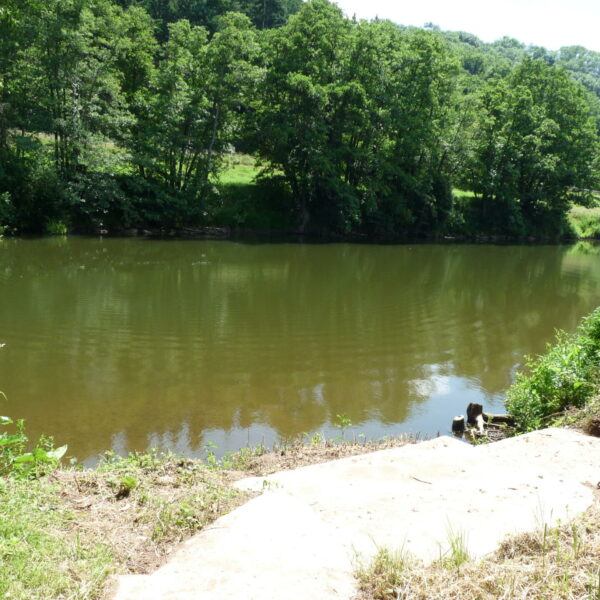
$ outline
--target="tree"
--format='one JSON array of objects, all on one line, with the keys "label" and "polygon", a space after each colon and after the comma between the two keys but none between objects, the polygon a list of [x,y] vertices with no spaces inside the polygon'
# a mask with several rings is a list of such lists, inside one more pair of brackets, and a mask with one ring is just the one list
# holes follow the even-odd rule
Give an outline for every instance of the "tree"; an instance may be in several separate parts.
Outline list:
[{"label": "tree", "polygon": [[116,63],[120,47],[122,12],[108,0],[53,0],[27,9],[22,13],[24,36],[30,43],[21,45],[15,59],[15,70],[10,89],[15,125],[25,132],[43,132],[53,136],[54,163],[65,179],[84,168],[91,146],[104,136],[119,136],[131,123],[122,92],[120,78]]},{"label": "tree", "polygon": [[299,13],[290,19],[286,26],[266,34],[264,52],[266,77],[262,86],[253,128],[256,133],[253,142],[260,155],[274,168],[281,171],[291,188],[296,204],[296,216],[300,229],[304,230],[312,219],[319,218],[327,207],[325,198],[331,191],[330,183],[336,178],[336,169],[331,157],[334,150],[331,136],[339,137],[331,124],[344,94],[342,76],[348,57],[351,23],[343,17],[340,9],[325,0],[314,0],[304,4]]},{"label": "tree", "polygon": [[211,35],[218,29],[220,17],[229,12],[239,12],[249,17],[257,28],[264,29],[282,26],[290,15],[296,13],[299,9],[303,0],[155,0],[117,0],[122,7],[141,6],[156,20],[160,23],[160,35],[161,41],[166,40],[168,30],[167,25],[184,19],[189,21],[193,25],[205,27]]},{"label": "tree", "polygon": [[258,50],[250,20],[243,15],[231,13],[221,17],[219,29],[209,42],[207,30],[184,20],[169,25],[169,38],[164,48],[164,56],[146,93],[146,106],[140,114],[138,133],[131,141],[131,149],[140,172],[146,179],[166,185],[173,192],[187,192],[200,197],[205,197],[211,176],[218,170],[221,156],[235,137],[239,128],[238,113],[258,72],[252,63]]},{"label": "tree", "polygon": [[285,176],[295,198],[298,226],[302,230],[310,228],[346,232],[363,229],[394,235],[418,233],[441,222],[449,207],[449,188],[444,180],[443,139],[449,96],[453,88],[456,67],[436,34],[420,31],[404,31],[389,22],[356,23],[345,18],[336,6],[324,0],[314,0],[304,4],[299,12],[283,27],[266,36],[266,78],[257,110],[255,146],[262,157]]},{"label": "tree", "polygon": [[250,17],[257,28],[263,30],[282,26],[286,23],[288,18],[299,10],[303,0],[247,0],[240,9]]},{"label": "tree", "polygon": [[475,130],[474,148],[470,169],[471,184],[478,197],[482,217],[485,224],[500,233],[559,233],[562,222],[571,201],[588,193],[595,183],[595,162],[598,150],[598,139],[585,92],[565,71],[539,60],[525,59],[506,80],[492,80],[482,94],[479,121]]}]

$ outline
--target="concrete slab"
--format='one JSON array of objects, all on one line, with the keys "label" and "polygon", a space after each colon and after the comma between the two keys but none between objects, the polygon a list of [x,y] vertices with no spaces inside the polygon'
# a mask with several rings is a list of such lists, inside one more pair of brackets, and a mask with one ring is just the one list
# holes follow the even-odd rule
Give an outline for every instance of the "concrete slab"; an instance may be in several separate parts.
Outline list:
[{"label": "concrete slab", "polygon": [[515,466],[525,464],[537,470],[541,476],[551,474],[563,479],[573,479],[595,485],[600,481],[600,464],[599,460],[600,444],[600,438],[584,435],[574,430],[558,428],[550,428],[533,432],[520,436],[506,439],[496,443],[478,447],[479,452],[486,455],[499,463],[508,464]]},{"label": "concrete slab", "polygon": [[[472,556],[481,556],[494,550],[506,535],[534,529],[566,519],[585,510],[593,500],[593,488],[583,485],[597,469],[600,474],[600,441],[572,432],[565,436],[560,429],[547,433],[537,432],[502,442],[503,447],[490,449],[500,444],[473,447],[452,438],[444,437],[422,443],[280,473],[264,478],[248,478],[237,483],[241,489],[257,490],[265,485],[276,486],[313,507],[324,521],[344,530],[359,554],[371,555],[380,547],[402,549],[426,561],[433,560],[449,552],[450,538],[460,536],[465,541]],[[580,462],[578,468],[572,468],[584,447],[589,458],[587,466]],[[598,450],[594,453],[588,450],[593,447]]]},{"label": "concrete slab", "polygon": [[344,459],[238,482],[239,489],[267,491],[185,543],[166,565],[150,576],[120,578],[116,600],[230,600],[241,598],[256,600],[315,598],[322,600],[351,599],[355,590],[352,576],[356,554],[369,557],[380,547],[405,550],[428,562],[448,553],[450,538],[462,537],[471,556],[478,557],[494,550],[506,535],[527,531],[573,517],[591,505],[600,476],[600,440],[566,430],[550,429],[476,448],[446,436],[422,443]]},{"label": "concrete slab", "polygon": [[167,564],[150,576],[121,576],[115,598],[122,600],[278,600],[284,597],[290,600],[304,600],[311,598],[322,600],[345,600],[352,597],[356,591],[351,550],[337,536],[334,528],[321,520],[307,504],[281,491],[268,491],[233,512],[221,518],[210,527],[184,543]]}]

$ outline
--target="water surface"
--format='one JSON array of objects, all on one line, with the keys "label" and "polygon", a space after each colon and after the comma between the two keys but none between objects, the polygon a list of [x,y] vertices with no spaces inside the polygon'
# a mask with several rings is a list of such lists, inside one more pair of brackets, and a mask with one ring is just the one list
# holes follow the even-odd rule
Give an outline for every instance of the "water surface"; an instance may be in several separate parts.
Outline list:
[{"label": "water surface", "polygon": [[160,445],[191,456],[201,456],[208,441],[216,443],[221,452],[316,430],[334,437],[336,414],[348,416],[354,425],[348,434],[375,437],[402,432],[429,434],[447,433],[451,419],[473,401],[482,401],[489,410],[501,411],[503,394],[524,354],[541,353],[557,327],[574,331],[581,317],[600,304],[600,260],[594,245],[561,246],[281,244],[125,239],[56,238],[0,241],[0,344],[0,387],[10,399],[1,413],[25,418],[32,433],[49,432],[81,460],[89,461],[108,448],[122,453]]}]

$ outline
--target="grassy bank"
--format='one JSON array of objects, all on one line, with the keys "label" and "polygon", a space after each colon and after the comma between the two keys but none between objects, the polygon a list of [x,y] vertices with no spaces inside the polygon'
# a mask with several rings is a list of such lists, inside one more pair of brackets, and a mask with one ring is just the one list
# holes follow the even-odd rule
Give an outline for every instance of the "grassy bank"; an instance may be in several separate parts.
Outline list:
[{"label": "grassy bank", "polygon": [[231,488],[225,475],[194,462],[151,454],[131,455],[128,459],[110,458],[93,471],[56,470],[41,478],[4,476],[0,481],[0,597],[20,600],[43,599],[94,599],[103,597],[110,575],[118,573],[147,573],[157,568],[175,545],[244,501],[246,497]]},{"label": "grassy bank", "polygon": [[[216,224],[234,228],[277,231],[294,231],[295,224],[292,218],[292,201],[286,186],[280,181],[261,182],[259,175],[261,170],[252,157],[244,154],[233,154],[227,158],[226,165],[215,182],[215,193],[209,203],[210,221]],[[475,199],[475,193],[467,190],[454,189],[452,192],[453,204],[452,216],[447,224],[445,233],[449,235],[459,234],[469,238],[485,236],[488,232],[481,230],[481,226],[471,208]],[[567,215],[565,229],[569,238],[588,239],[600,239],[600,208],[587,208],[575,205]]]}]

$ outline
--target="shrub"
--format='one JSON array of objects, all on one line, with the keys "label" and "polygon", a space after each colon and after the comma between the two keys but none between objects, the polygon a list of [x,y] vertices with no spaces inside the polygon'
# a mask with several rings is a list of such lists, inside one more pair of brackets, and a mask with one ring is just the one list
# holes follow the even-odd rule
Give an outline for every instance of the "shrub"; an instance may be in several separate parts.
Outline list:
[{"label": "shrub", "polygon": [[506,404],[508,410],[515,418],[520,428],[524,430],[532,430],[542,427],[549,417],[570,407],[583,407],[597,390],[600,343],[600,307],[586,318],[576,334],[568,335],[564,332],[558,332],[555,345],[549,345],[545,354],[533,359],[527,358],[527,373],[521,372],[517,374],[515,382],[508,390]]}]

